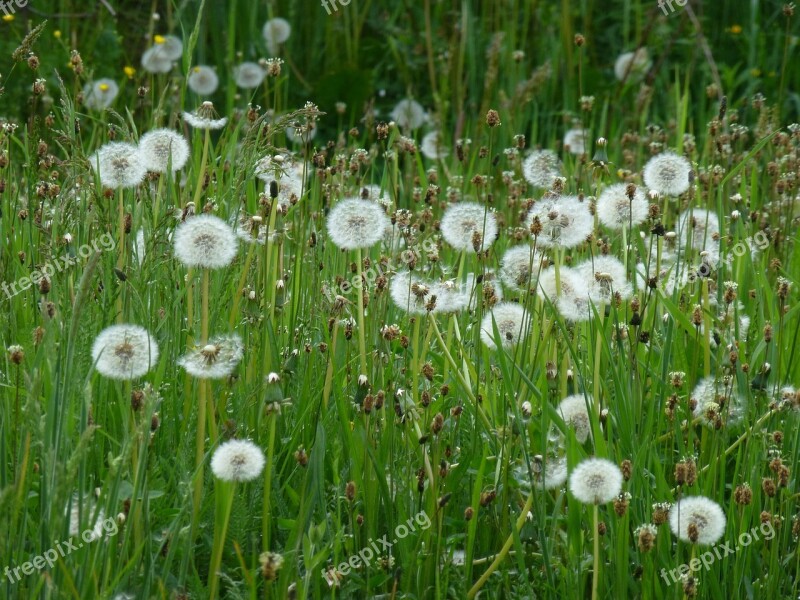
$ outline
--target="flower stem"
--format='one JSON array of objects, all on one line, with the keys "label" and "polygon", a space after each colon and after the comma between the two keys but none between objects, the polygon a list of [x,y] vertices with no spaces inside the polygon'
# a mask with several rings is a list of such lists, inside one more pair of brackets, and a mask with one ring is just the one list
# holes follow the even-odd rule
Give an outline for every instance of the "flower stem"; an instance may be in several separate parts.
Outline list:
[{"label": "flower stem", "polygon": [[269,421],[268,444],[263,496],[262,529],[263,551],[267,552],[270,548],[271,503],[271,492],[272,470],[277,422],[277,412],[272,412],[268,415]]},{"label": "flower stem", "polygon": [[217,596],[219,577],[219,571],[221,564],[222,557],[234,496],[235,484],[230,484],[218,480],[217,485],[214,537],[210,567],[209,568],[209,584],[208,582],[209,593],[208,598],[214,600]]},{"label": "flower stem", "polygon": [[[123,188],[117,189],[118,205],[119,248],[119,253],[117,261],[117,268],[118,272],[124,272],[126,257],[126,244],[125,221],[125,217],[123,195]],[[123,309],[124,311],[123,290],[121,285],[116,303],[117,315],[117,323],[124,323]]]},{"label": "flower stem", "polygon": [[359,342],[360,364],[360,375],[367,376],[366,346],[365,339],[364,309],[363,296],[364,295],[363,288],[364,283],[363,276],[363,271],[362,252],[361,248],[357,248],[356,251],[358,286],[356,286],[357,296],[357,305],[358,327]]},{"label": "flower stem", "polygon": [[593,508],[593,563],[592,586],[592,600],[597,600],[598,596],[600,557],[600,548],[598,528],[599,522],[599,512],[598,505],[594,503]]},{"label": "flower stem", "polygon": [[475,597],[491,575],[499,566],[509,552],[514,541],[515,534],[519,534],[527,518],[528,513],[532,507],[533,503],[533,491],[531,491],[516,522],[515,527],[516,531],[510,534],[502,548],[486,571],[482,575],[472,588],[468,591],[467,598],[470,600]]}]

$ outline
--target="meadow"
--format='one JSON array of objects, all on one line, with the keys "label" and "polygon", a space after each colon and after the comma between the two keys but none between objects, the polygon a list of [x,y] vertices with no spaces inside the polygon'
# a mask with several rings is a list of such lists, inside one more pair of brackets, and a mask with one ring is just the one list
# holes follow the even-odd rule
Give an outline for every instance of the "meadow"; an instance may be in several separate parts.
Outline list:
[{"label": "meadow", "polygon": [[0,598],[16,599],[629,598],[643,599],[800,598],[800,346],[800,251],[800,82],[797,8],[783,1],[411,0],[294,1],[6,0],[0,3]]}]

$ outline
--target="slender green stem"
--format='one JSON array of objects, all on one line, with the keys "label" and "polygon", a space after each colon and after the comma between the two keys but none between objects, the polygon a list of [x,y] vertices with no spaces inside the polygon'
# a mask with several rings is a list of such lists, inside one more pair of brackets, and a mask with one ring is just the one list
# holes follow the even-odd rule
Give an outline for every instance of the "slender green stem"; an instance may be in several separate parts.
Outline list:
[{"label": "slender green stem", "polygon": [[365,333],[364,305],[363,298],[365,290],[363,288],[365,284],[363,277],[363,269],[362,250],[360,247],[356,249],[357,275],[359,284],[355,288],[357,295],[358,338],[359,342],[360,366],[360,375],[367,377],[368,374],[367,369]]},{"label": "slender green stem", "polygon": [[593,508],[593,563],[592,586],[592,600],[597,600],[598,596],[598,589],[600,576],[599,572],[600,564],[600,545],[599,541],[600,537],[598,532],[599,518],[599,512],[598,505],[594,503]]},{"label": "slender green stem", "polygon": [[208,598],[212,600],[217,598],[219,579],[219,574],[231,511],[235,494],[235,483],[217,481],[216,488],[216,503],[215,518],[214,539],[208,577]]},{"label": "slender green stem", "polygon": [[510,534],[501,550],[496,556],[493,562],[469,591],[466,597],[470,600],[475,597],[491,575],[499,566],[509,552],[513,544],[515,535],[518,535],[526,521],[528,512],[531,510],[533,503],[533,491],[531,491],[523,507],[515,525],[515,530]]}]

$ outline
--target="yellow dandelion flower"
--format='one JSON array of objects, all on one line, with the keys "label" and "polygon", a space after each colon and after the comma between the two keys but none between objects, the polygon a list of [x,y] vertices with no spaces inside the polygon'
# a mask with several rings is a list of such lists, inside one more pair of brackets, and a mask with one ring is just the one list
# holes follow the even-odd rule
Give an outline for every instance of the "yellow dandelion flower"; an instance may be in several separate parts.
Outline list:
[{"label": "yellow dandelion flower", "polygon": [[2,16],[2,20],[5,22],[12,22],[15,18],[16,17],[12,14],[6,14]]},{"label": "yellow dandelion flower", "polygon": [[163,44],[166,40],[167,39],[163,36],[159,35],[155,35],[154,38],[154,42],[157,44]]},{"label": "yellow dandelion flower", "polygon": [[125,74],[129,79],[133,78],[134,75],[136,71],[134,67],[128,66],[124,66],[123,70]]},{"label": "yellow dandelion flower", "polygon": [[56,30],[53,32],[53,36],[57,39],[60,39],[62,34],[60,30]]},{"label": "yellow dandelion flower", "polygon": [[729,29],[729,32],[734,35],[738,35],[742,33],[743,29],[741,25],[737,24],[733,24]]}]

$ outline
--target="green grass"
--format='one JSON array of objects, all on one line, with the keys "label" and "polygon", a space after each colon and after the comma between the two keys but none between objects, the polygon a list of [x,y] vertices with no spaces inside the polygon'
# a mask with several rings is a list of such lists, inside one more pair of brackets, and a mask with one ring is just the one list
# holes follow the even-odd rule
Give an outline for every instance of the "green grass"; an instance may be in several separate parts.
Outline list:
[{"label": "green grass", "polygon": [[[277,2],[255,8],[243,2],[111,3],[116,18],[101,4],[33,1],[12,20],[0,21],[0,115],[19,125],[0,130],[0,282],[14,283],[69,253],[76,263],[52,274],[47,292],[34,285],[0,304],[0,598],[208,598],[212,553],[221,551],[219,598],[465,598],[590,598],[595,577],[600,598],[682,599],[682,584],[668,585],[661,574],[704,554],[660,525],[651,551],[640,550],[634,531],[653,520],[655,504],[703,494],[719,503],[728,519],[721,542],[737,549],[697,572],[697,598],[788,598],[800,595],[800,513],[797,477],[800,409],[776,404],[782,386],[800,386],[797,225],[798,134],[787,127],[798,120],[797,19],[784,17],[781,2],[692,4],[713,58],[711,63],[685,8],[665,18],[655,2],[469,2],[355,1],[330,16],[317,3]],[[482,302],[453,316],[406,314],[391,301],[387,285],[414,252],[417,272],[432,280],[495,272],[506,249],[533,241],[524,222],[529,202],[544,194],[526,186],[510,150],[524,134],[525,148],[553,148],[562,159],[566,193],[592,197],[619,180],[641,185],[641,169],[655,149],[674,149],[693,161],[693,189],[678,199],[659,199],[660,216],[627,233],[629,270],[659,260],[648,231],[659,221],[670,232],[686,207],[708,208],[721,219],[721,257],[763,231],[769,247],[740,256],[671,294],[632,278],[640,306],[637,321],[630,300],[596,309],[591,322],[568,323],[542,294],[502,292],[528,311],[527,336],[512,349],[490,350],[480,341],[480,321],[491,307]],[[155,176],[120,196],[131,225],[121,245],[117,193],[102,188],[89,159],[107,141],[133,141],[157,126],[183,131],[193,148],[190,162],[173,178]],[[363,251],[367,306],[359,333],[358,292],[339,284],[358,279],[357,253],[340,251],[328,240],[327,209],[367,183],[382,186],[390,215],[409,210],[401,247],[382,243]],[[184,206],[228,219],[257,213],[277,236],[264,246],[243,243],[230,267],[208,272],[205,314],[203,273],[175,260],[171,238]],[[630,462],[627,506],[599,505],[605,535],[594,536],[593,513],[562,486],[546,492],[531,485],[534,470],[556,447],[561,439],[570,470],[589,455]],[[94,369],[90,348],[99,331],[119,321],[142,325],[156,338],[161,354],[152,371],[130,383],[106,379]],[[501,221],[500,235],[486,254],[461,253],[443,241],[438,225],[451,194],[493,207]],[[374,127],[407,95],[432,113],[451,155],[440,161],[402,151],[396,127],[382,140]],[[176,360],[202,339],[205,327],[211,335],[235,332],[244,340],[245,356],[231,378],[203,383],[188,376]],[[235,88],[231,68],[240,61],[268,57],[260,27],[272,15],[292,22],[281,73],[250,92]],[[281,213],[254,172],[257,159],[289,147],[310,175],[300,200]],[[263,475],[232,490],[213,478],[208,462],[219,443],[230,438],[252,439],[268,457]],[[210,99],[229,124],[209,137],[204,171],[202,132],[190,129],[179,116],[203,101],[187,88],[184,75],[197,63],[217,66],[221,87]],[[743,400],[743,417],[716,430],[692,420],[688,401],[695,384],[708,375],[725,381]],[[18,579],[5,573],[70,540],[70,499],[79,506],[78,532],[109,516],[103,536]],[[182,37],[186,54],[170,74],[148,75],[138,62],[154,33]],[[595,222],[594,239],[552,257],[562,268],[607,253],[623,258],[623,237]],[[592,437],[581,445],[556,406],[569,393],[590,395]],[[614,79],[614,59],[643,44],[653,60],[646,87]],[[608,141],[606,168],[595,161],[593,140],[582,158],[561,149],[562,134],[575,122]],[[121,92],[107,111],[90,111],[77,97],[86,83],[101,76],[117,79]],[[750,324],[747,336],[719,316],[726,282],[733,281]],[[283,125],[316,117],[317,135],[306,147],[287,141]],[[381,549],[331,586],[320,573]],[[738,545],[739,536],[769,520],[775,537]],[[689,459],[697,466],[696,482],[678,487],[675,466]],[[265,577],[258,558],[268,550],[284,560],[274,579]],[[770,492],[779,456],[789,471],[787,485]],[[12,59],[27,32],[47,19],[39,38]],[[83,57],[83,74],[66,66],[75,47]],[[462,137],[472,139],[462,162],[452,147]],[[360,387],[362,332],[368,384]],[[735,501],[744,483],[753,491],[749,504]],[[498,110],[502,125],[488,128],[487,110]],[[716,122],[721,94],[727,97],[727,117]],[[18,365],[6,349],[16,344],[25,352]],[[37,78],[47,79],[44,94],[30,93]],[[31,49],[40,61],[35,73],[26,62]],[[269,109],[287,118],[271,128]],[[582,110],[580,96],[594,96],[590,110]],[[783,278],[791,284],[786,298],[778,293]],[[715,68],[723,88],[711,90]],[[144,256],[134,241],[142,230]],[[703,329],[692,324],[696,305]]]}]

